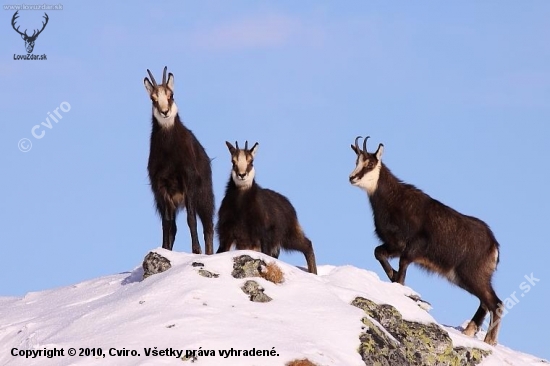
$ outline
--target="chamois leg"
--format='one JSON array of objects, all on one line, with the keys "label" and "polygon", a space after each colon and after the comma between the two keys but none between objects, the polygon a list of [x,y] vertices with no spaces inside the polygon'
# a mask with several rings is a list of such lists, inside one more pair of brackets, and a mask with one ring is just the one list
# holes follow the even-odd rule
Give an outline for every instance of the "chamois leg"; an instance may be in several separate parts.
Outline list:
[{"label": "chamois leg", "polygon": [[197,212],[201,221],[203,228],[203,234],[205,245],[205,254],[209,255],[213,254],[213,247],[214,227],[212,218],[213,216],[213,212],[208,213],[203,209],[198,209]]},{"label": "chamois leg", "polygon": [[197,221],[195,208],[191,205],[188,204],[186,208],[187,208],[187,220],[188,226],[190,230],[192,245],[192,252],[195,254],[202,254],[201,249],[198,238],[197,227]]},{"label": "chamois leg", "polygon": [[313,248],[312,243],[305,235],[299,226],[298,227],[299,229],[283,242],[282,247],[285,249],[298,251],[304,254],[308,268],[308,272],[313,274],[317,274],[317,270],[315,257]]},{"label": "chamois leg", "polygon": [[201,220],[203,224],[203,235],[205,243],[205,251],[207,255],[209,255],[213,254],[213,241],[214,233],[213,224],[212,222],[207,220],[206,222]]},{"label": "chamois leg", "polygon": [[463,332],[465,335],[474,336],[480,328],[487,312],[490,312],[490,324],[486,335],[484,341],[491,345],[496,345],[500,325],[502,308],[503,304],[496,294],[491,284],[489,279],[485,285],[478,286],[464,278],[461,286],[480,299],[480,305],[473,317]]},{"label": "chamois leg", "polygon": [[280,248],[278,245],[277,247],[272,249],[271,254],[272,257],[276,259],[278,259],[278,258],[280,254]]},{"label": "chamois leg", "polygon": [[395,274],[394,270],[389,263],[388,258],[395,257],[400,253],[397,251],[390,251],[388,245],[383,244],[375,248],[374,254],[376,259],[380,262],[390,281],[394,282]]},{"label": "chamois leg", "polygon": [[172,223],[171,225],[171,220],[163,218],[162,219],[162,226],[163,236],[162,245],[163,249],[171,250],[171,245],[170,234]]},{"label": "chamois leg", "polygon": [[490,312],[491,314],[490,326],[485,337],[484,342],[492,345],[496,345],[498,340],[498,335],[500,326],[501,318],[501,313],[504,305],[501,301],[497,306],[496,310]]},{"label": "chamois leg", "polygon": [[317,270],[315,257],[313,249],[312,243],[307,237],[303,237],[303,247],[304,247],[302,251],[306,259],[306,260],[308,267],[308,271],[313,274],[317,274]]},{"label": "chamois leg", "polygon": [[219,247],[215,254],[217,254],[229,251],[230,248],[234,240],[230,238],[230,236],[224,233],[220,233],[219,238]]},{"label": "chamois leg", "polygon": [[497,345],[497,339],[500,326],[501,318],[501,314],[503,310],[503,304],[494,291],[491,285],[489,283],[489,287],[486,292],[487,298],[483,300],[487,305],[486,305],[490,313],[490,324],[485,337],[484,342],[493,345]]},{"label": "chamois leg", "polygon": [[172,250],[175,239],[177,228],[175,218],[175,212],[172,212],[172,210],[165,210],[164,214],[162,217],[163,242],[162,245],[163,249]]},{"label": "chamois leg", "polygon": [[276,246],[275,242],[272,238],[268,236],[267,238],[265,237],[261,239],[260,240],[260,250],[262,253],[273,257],[273,255],[273,254],[277,254],[277,257],[273,258],[278,258],[278,254],[274,249]]},{"label": "chamois leg", "polygon": [[391,282],[396,282],[404,286],[405,284],[406,271],[410,263],[413,262],[406,256],[404,255],[400,257],[399,264],[399,270],[396,272],[394,272],[394,277]]},{"label": "chamois leg", "polygon": [[463,334],[468,336],[473,337],[481,327],[482,324],[488,311],[485,305],[480,300],[480,305],[471,320],[463,331]]},{"label": "chamois leg", "polygon": [[412,241],[410,245],[406,246],[399,256],[399,267],[398,271],[394,271],[392,282],[398,283],[404,286],[405,284],[406,273],[408,266],[416,260],[422,258],[422,253],[419,253],[417,248],[419,248],[422,242],[419,241]]},{"label": "chamois leg", "polygon": [[171,220],[170,239],[170,250],[173,250],[173,248],[177,231],[176,216],[175,218],[175,214],[172,220]]}]

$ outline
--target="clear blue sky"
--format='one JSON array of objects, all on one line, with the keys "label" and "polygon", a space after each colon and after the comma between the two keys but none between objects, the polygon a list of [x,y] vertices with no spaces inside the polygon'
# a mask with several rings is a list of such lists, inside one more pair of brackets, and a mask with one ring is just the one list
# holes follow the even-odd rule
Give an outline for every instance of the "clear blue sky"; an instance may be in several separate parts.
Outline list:
[{"label": "clear blue sky", "polygon": [[[221,1],[112,3],[63,1],[63,10],[48,11],[49,23],[36,42],[34,54],[47,54],[47,61],[15,61],[13,54],[25,54],[24,42],[10,25],[13,10],[2,10],[0,69],[2,122],[0,137],[2,270],[0,296],[16,296],[129,270],[140,264],[148,251],[161,245],[160,221],[155,213],[147,175],[151,106],[142,82],[149,67],[158,78],[165,64],[175,76],[175,96],[181,115],[211,156],[217,208],[229,176],[230,162],[225,140],[260,142],[255,164],[258,183],[285,194],[295,206],[304,229],[313,242],[318,264],[352,265],[385,275],[372,253],[379,240],[374,236],[370,207],[365,193],[348,183],[356,158],[349,146],[357,135],[371,135],[371,147],[385,143],[384,162],[397,176],[460,211],[481,218],[491,226],[501,245],[501,261],[493,283],[502,300],[514,294],[519,299],[504,319],[499,341],[509,347],[550,359],[547,331],[550,325],[546,310],[550,284],[548,161],[550,154],[550,2],[442,2],[288,1]],[[434,305],[432,313],[443,324],[457,325],[473,316],[479,300],[437,277],[411,267],[406,283]],[[31,29],[42,21],[43,11],[20,11],[19,25]],[[183,215],[174,250],[190,252],[190,242]],[[50,128],[42,126],[32,135],[31,128],[44,122],[57,107],[62,118]],[[519,287],[531,273],[539,280],[527,294]],[[281,259],[300,266],[305,263],[302,254],[284,254]],[[24,153],[17,148],[21,138],[29,138],[33,149]]]}]

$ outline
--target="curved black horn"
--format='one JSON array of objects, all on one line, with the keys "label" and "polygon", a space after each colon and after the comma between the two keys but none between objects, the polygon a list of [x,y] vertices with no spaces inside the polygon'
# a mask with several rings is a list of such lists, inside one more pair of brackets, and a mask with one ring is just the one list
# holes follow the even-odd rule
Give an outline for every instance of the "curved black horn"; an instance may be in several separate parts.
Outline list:
[{"label": "curved black horn", "polygon": [[235,144],[236,149],[239,150],[238,141],[236,141]]},{"label": "curved black horn", "polygon": [[166,82],[167,66],[165,66],[163,73],[162,85],[165,85],[166,83]]},{"label": "curved black horn", "polygon": [[357,151],[359,151],[358,140],[362,138],[362,136],[357,136],[355,140],[355,147]]},{"label": "curved black horn", "polygon": [[248,150],[248,142],[246,139],[245,144],[245,150]]},{"label": "curved black horn", "polygon": [[370,136],[369,136],[365,137],[365,138],[363,142],[363,152],[367,153],[366,145],[367,143],[368,138],[370,138]]},{"label": "curved black horn", "polygon": [[149,69],[147,69],[147,71],[148,73],[152,83],[154,87],[157,87],[157,84],[155,79]]}]

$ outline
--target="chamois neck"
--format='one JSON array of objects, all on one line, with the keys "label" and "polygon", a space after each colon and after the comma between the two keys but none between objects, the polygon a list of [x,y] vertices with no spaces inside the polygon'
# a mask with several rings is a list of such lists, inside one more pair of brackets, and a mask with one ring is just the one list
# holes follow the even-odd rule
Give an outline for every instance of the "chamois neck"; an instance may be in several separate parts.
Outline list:
[{"label": "chamois neck", "polygon": [[254,186],[255,182],[255,170],[253,166],[250,170],[245,170],[244,176],[241,174],[237,174],[238,171],[242,171],[243,168],[239,169],[234,167],[231,172],[231,180],[237,189],[242,190],[247,190]]},{"label": "chamois neck", "polygon": [[255,186],[255,180],[253,179],[241,181],[239,180],[236,182],[233,177],[231,177],[231,181],[233,185],[238,191],[243,192],[249,191],[251,188]]},{"label": "chamois neck", "polygon": [[169,128],[173,127],[176,122],[181,122],[179,118],[178,108],[175,102],[172,105],[172,106],[168,115],[164,117],[158,110],[158,109],[153,106],[153,115],[154,119],[158,125],[162,128]]},{"label": "chamois neck", "polygon": [[388,199],[399,199],[399,194],[402,190],[399,189],[399,186],[403,183],[383,164],[381,164],[380,172],[378,181],[375,190],[369,196],[372,202],[381,199],[385,201]]},{"label": "chamois neck", "polygon": [[383,169],[383,165],[380,160],[375,167],[368,173],[363,175],[359,181],[357,185],[366,192],[369,197],[373,195],[377,189],[379,184],[379,180],[381,179],[381,170]]}]

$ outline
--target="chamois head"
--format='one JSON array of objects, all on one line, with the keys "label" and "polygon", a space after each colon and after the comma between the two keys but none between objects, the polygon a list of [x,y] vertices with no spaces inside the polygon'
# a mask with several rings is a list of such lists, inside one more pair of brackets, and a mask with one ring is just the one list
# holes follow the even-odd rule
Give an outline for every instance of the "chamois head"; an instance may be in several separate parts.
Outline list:
[{"label": "chamois head", "polygon": [[253,161],[258,147],[257,141],[252,148],[248,150],[248,141],[246,141],[244,149],[240,149],[237,142],[235,143],[235,147],[227,141],[225,141],[231,155],[232,167],[231,175],[233,180],[237,187],[242,188],[247,188],[252,185],[255,175],[255,170],[253,165]]},{"label": "chamois head", "polygon": [[147,71],[151,80],[144,78],[144,85],[152,101],[153,113],[154,116],[158,122],[162,127],[169,127],[173,125],[176,114],[177,116],[178,109],[174,100],[174,96],[173,92],[174,88],[174,77],[172,73],[168,73],[168,80],[166,79],[167,67],[164,68],[162,83],[161,85],[157,85],[156,81],[148,68]]},{"label": "chamois head", "polygon": [[355,144],[351,146],[352,150],[356,153],[357,157],[356,162],[356,166],[349,177],[350,183],[363,189],[370,195],[376,190],[380,173],[381,165],[381,158],[383,151],[384,144],[379,144],[378,148],[375,153],[368,153],[366,146],[368,136],[364,139],[362,151],[358,145],[358,140],[363,137],[359,136],[355,140]]}]

